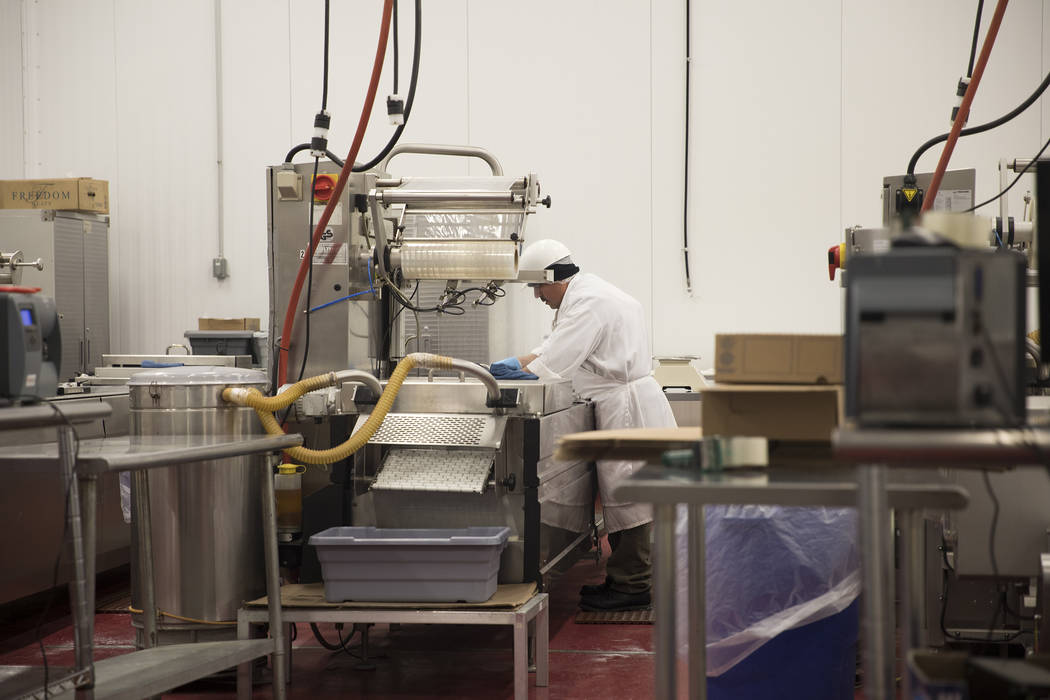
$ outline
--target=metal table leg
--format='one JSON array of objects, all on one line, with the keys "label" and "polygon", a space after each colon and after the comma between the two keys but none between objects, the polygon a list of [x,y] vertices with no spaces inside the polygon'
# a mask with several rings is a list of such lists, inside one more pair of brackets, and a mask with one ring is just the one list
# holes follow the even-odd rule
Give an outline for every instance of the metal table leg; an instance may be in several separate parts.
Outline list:
[{"label": "metal table leg", "polygon": [[[91,669],[93,678],[93,639],[95,615],[94,607],[95,599],[95,570],[97,546],[97,477],[93,476],[79,477],[82,521],[85,594],[85,608],[83,625],[83,636],[86,643],[87,668]],[[94,696],[94,684],[88,687],[77,690],[77,700],[91,700]]]},{"label": "metal table leg", "polygon": [[704,509],[702,505],[688,505],[687,510],[688,540],[688,601],[689,631],[688,639],[689,649],[689,697],[701,700],[706,700],[706,627],[705,623],[706,603],[706,593],[705,560],[706,554]]},{"label": "metal table leg", "polygon": [[[249,661],[238,665],[237,670],[236,688],[238,700],[250,700],[252,693],[252,662]],[[250,637],[250,626],[247,615],[247,610],[243,607],[238,610],[237,623],[237,637],[238,641],[248,640]]]},{"label": "metal table leg", "polygon": [[273,643],[271,662],[273,682],[273,695],[276,700],[284,700],[286,696],[286,676],[284,634],[281,618],[281,609],[282,605],[277,544],[276,507],[272,470],[268,462],[263,467],[262,507],[264,544],[270,632]]},{"label": "metal table leg", "polygon": [[157,644],[155,588],[153,566],[150,496],[147,472],[142,469],[131,472],[132,490],[133,524],[136,530],[138,546],[138,561],[137,574],[140,584],[143,630],[143,648],[154,648]]},{"label": "metal table leg", "polygon": [[900,532],[899,551],[900,555],[900,577],[901,617],[899,626],[906,631],[902,644],[901,665],[899,675],[903,680],[903,697],[911,698],[910,675],[907,668],[906,655],[907,650],[921,647],[923,643],[925,622],[925,570],[923,558],[925,533],[923,519],[920,513],[912,510],[896,511],[896,522]]},{"label": "metal table leg", "polygon": [[858,467],[858,501],[861,550],[864,554],[863,575],[864,619],[863,632],[864,644],[865,698],[890,698],[895,691],[894,676],[895,667],[893,611],[892,606],[892,546],[890,519],[885,483],[885,465],[863,465]]},{"label": "metal table leg", "polygon": [[[90,683],[76,690],[77,699],[93,698],[93,628],[94,616],[93,603],[94,559],[89,566],[86,535],[84,531],[84,503],[81,498],[80,481],[76,476],[76,438],[73,428],[68,425],[59,425],[57,429],[58,447],[62,477],[67,489],[68,523],[72,537],[74,573],[70,588],[74,625],[74,644],[75,665],[78,671],[87,671],[91,678]],[[94,519],[94,508],[87,516]],[[94,498],[94,490],[90,489],[90,496]]]},{"label": "metal table leg", "polygon": [[655,632],[656,670],[655,679],[656,691],[655,698],[677,698],[676,683],[676,671],[677,667],[675,641],[676,637],[675,614],[676,609],[675,592],[675,505],[657,504],[654,508],[654,539],[653,556]]},{"label": "metal table leg", "polygon": [[540,604],[535,623],[536,655],[536,686],[546,688],[549,684],[549,597],[545,594]]},{"label": "metal table leg", "polygon": [[515,615],[513,627],[514,679],[514,692],[515,700],[527,700],[528,694],[528,623],[523,614],[519,613]]}]

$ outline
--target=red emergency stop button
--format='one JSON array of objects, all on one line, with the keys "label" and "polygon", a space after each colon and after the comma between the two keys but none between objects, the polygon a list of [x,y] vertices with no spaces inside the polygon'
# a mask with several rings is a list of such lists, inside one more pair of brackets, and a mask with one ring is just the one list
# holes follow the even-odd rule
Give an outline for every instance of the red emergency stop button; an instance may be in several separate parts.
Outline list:
[{"label": "red emergency stop button", "polygon": [[326,175],[318,175],[314,182],[313,190],[314,202],[328,202],[331,198],[336,186],[336,180],[334,176],[325,174]]}]

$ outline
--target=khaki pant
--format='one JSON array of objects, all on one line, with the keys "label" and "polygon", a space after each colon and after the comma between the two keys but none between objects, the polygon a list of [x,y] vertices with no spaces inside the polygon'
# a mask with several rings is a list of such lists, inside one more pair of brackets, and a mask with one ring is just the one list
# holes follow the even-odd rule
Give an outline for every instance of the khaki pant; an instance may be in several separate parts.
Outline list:
[{"label": "khaki pant", "polygon": [[652,522],[609,534],[608,539],[612,552],[606,563],[606,579],[611,589],[623,593],[633,594],[651,590],[652,571],[651,558]]}]

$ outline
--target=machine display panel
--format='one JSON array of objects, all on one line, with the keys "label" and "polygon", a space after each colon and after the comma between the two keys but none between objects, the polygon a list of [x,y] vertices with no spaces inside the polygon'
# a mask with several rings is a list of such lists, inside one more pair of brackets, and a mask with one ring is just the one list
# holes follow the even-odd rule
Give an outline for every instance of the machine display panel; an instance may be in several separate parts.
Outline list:
[{"label": "machine display panel", "polygon": [[35,321],[33,316],[32,309],[28,308],[21,308],[20,311],[21,318],[23,325],[27,327],[35,325]]}]

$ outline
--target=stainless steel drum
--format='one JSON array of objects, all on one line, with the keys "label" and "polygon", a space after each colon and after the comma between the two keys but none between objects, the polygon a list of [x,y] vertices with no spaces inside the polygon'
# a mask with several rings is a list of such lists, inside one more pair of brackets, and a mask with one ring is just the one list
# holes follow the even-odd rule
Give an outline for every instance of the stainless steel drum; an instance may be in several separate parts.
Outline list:
[{"label": "stainless steel drum", "polygon": [[[158,612],[158,641],[163,644],[215,638],[228,629],[203,623],[235,620],[240,603],[265,594],[260,492],[266,456],[250,456],[195,463],[148,471],[150,498],[156,605]],[[130,415],[129,431],[132,436],[189,436],[220,435],[243,436],[264,432],[253,410],[228,404],[220,396],[227,386],[253,386],[265,392],[268,382],[261,371],[228,367],[185,366],[153,370],[136,374],[129,381]],[[133,607],[139,610],[140,588],[136,579],[138,546],[132,541]]]}]

